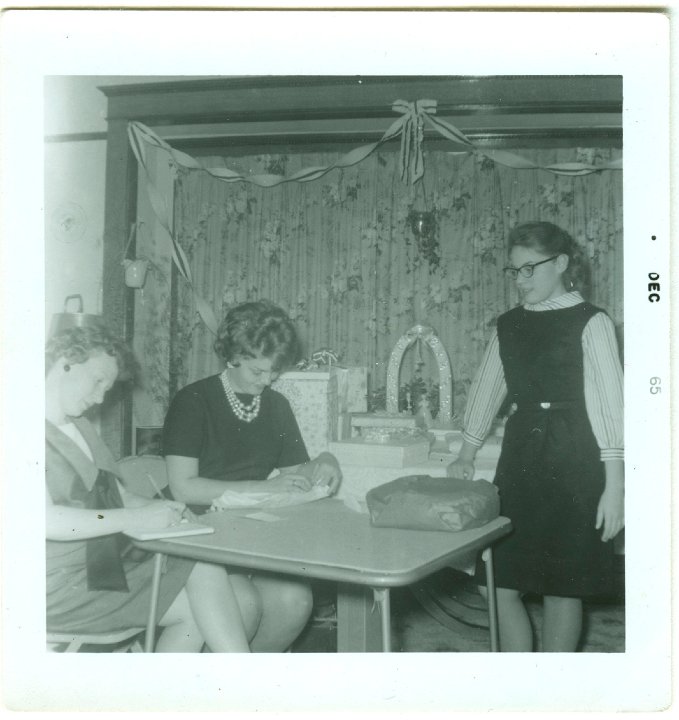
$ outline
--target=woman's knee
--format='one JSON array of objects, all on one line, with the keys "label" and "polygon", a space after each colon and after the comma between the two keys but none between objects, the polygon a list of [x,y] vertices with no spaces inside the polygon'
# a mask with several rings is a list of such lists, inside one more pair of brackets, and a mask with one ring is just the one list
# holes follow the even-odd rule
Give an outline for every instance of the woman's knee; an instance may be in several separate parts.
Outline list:
[{"label": "woman's knee", "polygon": [[284,579],[266,580],[262,583],[258,583],[258,588],[265,596],[264,605],[271,603],[275,604],[276,612],[290,620],[303,624],[307,621],[311,614],[313,607],[313,596],[311,588],[307,583]]},{"label": "woman's knee", "polygon": [[288,614],[300,618],[304,623],[310,616],[313,609],[313,595],[310,586],[304,583],[299,583],[291,582],[282,588],[281,599],[281,604],[283,608]]},{"label": "woman's knee", "polygon": [[234,574],[229,574],[229,579],[235,594],[243,622],[249,639],[253,637],[261,621],[263,613],[263,605],[261,596],[259,591],[248,577],[244,575]]},{"label": "woman's knee", "polygon": [[557,596],[551,596],[545,595],[543,598],[543,604],[545,608],[553,609],[557,611],[579,611],[582,607],[582,601],[580,598]]},{"label": "woman's knee", "polygon": [[195,625],[195,621],[186,590],[182,589],[171,604],[168,609],[158,622],[161,627],[166,627],[178,624],[184,624],[189,623]]}]

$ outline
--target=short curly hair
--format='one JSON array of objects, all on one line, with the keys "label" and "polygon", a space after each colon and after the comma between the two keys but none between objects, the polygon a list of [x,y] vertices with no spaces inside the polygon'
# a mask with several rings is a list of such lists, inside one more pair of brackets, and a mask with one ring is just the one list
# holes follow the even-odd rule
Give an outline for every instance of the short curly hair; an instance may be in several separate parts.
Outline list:
[{"label": "short curly hair", "polygon": [[220,325],[214,345],[214,349],[219,358],[225,363],[233,362],[236,357],[264,357],[271,360],[273,370],[280,371],[294,364],[300,357],[300,341],[293,322],[282,308],[267,300],[260,300],[240,304],[230,309]]},{"label": "short curly hair", "polygon": [[73,364],[83,363],[97,353],[105,353],[115,358],[118,366],[118,373],[117,380],[125,382],[135,382],[139,372],[139,365],[130,348],[106,327],[101,324],[92,326],[76,327],[61,331],[50,338],[46,344],[45,355],[45,361],[46,373],[61,357]]}]

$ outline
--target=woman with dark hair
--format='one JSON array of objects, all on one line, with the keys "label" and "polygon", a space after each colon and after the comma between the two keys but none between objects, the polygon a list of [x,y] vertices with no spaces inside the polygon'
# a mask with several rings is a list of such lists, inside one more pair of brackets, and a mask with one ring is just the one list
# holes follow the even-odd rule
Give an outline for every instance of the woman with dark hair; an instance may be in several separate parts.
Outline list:
[{"label": "woman with dark hair", "polygon": [[[179,521],[185,508],[182,502],[141,498],[124,489],[113,458],[84,414],[100,402],[118,379],[132,379],[137,366],[129,349],[102,326],[92,326],[63,330],[49,340],[46,350],[46,501],[47,629],[64,633],[103,633],[145,625],[150,607],[153,561],[149,554],[140,559],[123,533],[136,529],[161,529]],[[249,652],[247,634],[230,580],[223,567],[169,557],[160,587],[158,606],[159,625],[163,628],[156,646],[156,652],[200,652],[205,643],[212,652]],[[257,618],[245,616],[251,632]]]},{"label": "woman with dark hair", "polygon": [[[504,272],[516,282],[522,303],[500,317],[470,391],[464,419],[463,445],[457,460],[451,466],[448,474],[458,478],[473,478],[475,457],[505,399],[512,403],[495,479],[500,494],[501,512],[512,520],[513,532],[494,547],[501,651],[532,651],[532,627],[521,597],[525,592],[543,596],[542,651],[571,652],[577,649],[582,627],[582,598],[611,592],[613,581],[613,539],[624,526],[623,410],[622,373],[613,323],[605,312],[585,301],[580,291],[587,276],[583,253],[568,233],[549,222],[530,222],[515,227],[509,234],[509,265]],[[477,581],[483,586],[483,574],[477,571]]]},{"label": "woman with dark hair", "polygon": [[[267,300],[240,304],[230,310],[219,327],[215,350],[226,367],[221,373],[193,383],[180,390],[172,401],[165,420],[163,441],[171,491],[176,499],[204,509],[227,490],[239,492],[262,491],[298,493],[319,484],[328,485],[330,494],[335,492],[341,479],[339,467],[332,454],[323,453],[311,463],[291,408],[286,397],[268,387],[279,373],[294,363],[299,357],[299,340],[292,321],[282,309]],[[286,650],[306,625],[312,609],[312,594],[308,584],[276,575],[263,573],[241,574],[232,569],[229,576],[240,597],[246,598],[262,617],[251,644],[252,651],[274,652]]]}]

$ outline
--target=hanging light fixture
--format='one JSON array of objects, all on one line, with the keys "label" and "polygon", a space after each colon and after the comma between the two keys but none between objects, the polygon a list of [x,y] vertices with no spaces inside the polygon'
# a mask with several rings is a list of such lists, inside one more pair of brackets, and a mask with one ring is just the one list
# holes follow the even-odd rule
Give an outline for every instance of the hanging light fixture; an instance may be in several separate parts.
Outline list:
[{"label": "hanging light fixture", "polygon": [[405,220],[415,240],[415,244],[420,254],[428,260],[431,272],[440,264],[440,249],[437,236],[437,218],[435,209],[430,209],[427,200],[424,175],[417,182],[415,201]]}]

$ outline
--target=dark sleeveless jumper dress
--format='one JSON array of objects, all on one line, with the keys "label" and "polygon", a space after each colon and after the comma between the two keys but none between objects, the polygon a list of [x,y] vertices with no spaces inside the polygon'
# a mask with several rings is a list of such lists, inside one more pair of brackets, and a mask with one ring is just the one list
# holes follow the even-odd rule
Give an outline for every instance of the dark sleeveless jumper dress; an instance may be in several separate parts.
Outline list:
[{"label": "dark sleeveless jumper dress", "polygon": [[[597,508],[605,483],[604,467],[585,407],[583,367],[582,333],[589,319],[601,310],[585,302],[568,308],[531,312],[519,306],[498,318],[499,349],[510,400],[515,410],[506,423],[503,445],[495,479],[500,496],[502,514],[512,519],[513,532],[494,547],[496,586],[543,595],[582,597],[606,593],[611,590],[613,582],[613,544],[601,542],[601,530],[595,530]],[[482,574],[477,571],[477,579],[482,582]]]}]

